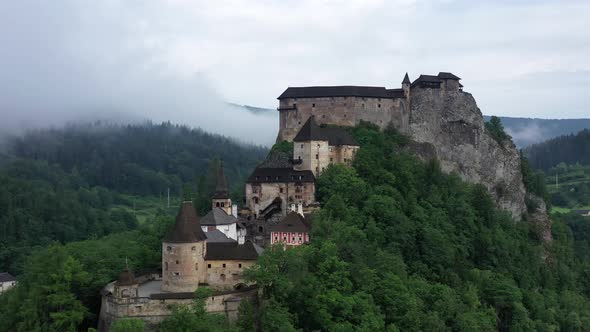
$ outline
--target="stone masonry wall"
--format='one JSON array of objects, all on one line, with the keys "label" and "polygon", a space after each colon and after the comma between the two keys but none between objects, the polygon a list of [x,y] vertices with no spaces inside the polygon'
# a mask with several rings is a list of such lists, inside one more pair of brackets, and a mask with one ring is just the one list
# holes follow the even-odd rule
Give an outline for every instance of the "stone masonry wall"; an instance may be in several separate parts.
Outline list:
[{"label": "stone masonry wall", "polygon": [[[312,183],[302,183],[300,187],[294,182],[287,183],[247,183],[245,188],[246,204],[250,210],[256,212],[268,206],[276,197],[280,197],[282,200],[282,210],[286,211],[290,201],[289,197],[293,199],[292,203],[300,203],[306,206],[307,205],[314,203],[315,193],[315,185]],[[258,204],[255,203],[255,197],[258,198]]]},{"label": "stone masonry wall", "polygon": [[310,116],[314,115],[318,124],[329,124],[343,126],[354,126],[365,120],[374,123],[384,130],[391,122],[397,128],[405,132],[408,127],[409,115],[407,102],[406,98],[393,98],[345,97],[321,97],[319,98],[289,98],[281,100],[279,104],[280,119],[279,130],[277,141],[287,140],[292,141],[300,129]]}]

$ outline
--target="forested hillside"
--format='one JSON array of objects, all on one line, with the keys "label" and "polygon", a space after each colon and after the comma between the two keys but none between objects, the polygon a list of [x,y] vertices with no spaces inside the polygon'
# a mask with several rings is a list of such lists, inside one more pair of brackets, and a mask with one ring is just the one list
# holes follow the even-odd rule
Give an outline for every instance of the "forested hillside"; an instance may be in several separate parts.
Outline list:
[{"label": "forested hillside", "polygon": [[234,189],[241,192],[242,188],[240,183],[266,154],[267,148],[242,144],[232,139],[183,126],[168,123],[156,124],[149,123],[134,125],[108,125],[98,124],[77,125],[64,128],[36,130],[14,139],[8,143],[8,153],[19,158],[46,161],[50,164],[58,164],[66,173],[79,174],[88,186],[101,186],[122,192],[144,195],[162,195],[169,187],[173,193],[179,194],[184,183],[196,183],[202,175],[206,174],[211,160],[217,158],[223,160],[226,165],[226,173]]},{"label": "forested hillside", "polygon": [[590,165],[590,129],[586,129],[575,134],[562,136],[525,148],[523,151],[531,163],[533,167],[546,171],[560,163],[570,164],[574,164],[578,163],[586,165]]},{"label": "forested hillside", "polygon": [[404,139],[391,131],[380,133],[369,127],[353,129],[354,137],[362,144],[352,169],[342,166],[331,166],[319,177],[317,190],[323,207],[313,218],[312,244],[291,250],[269,250],[260,260],[258,266],[248,274],[263,287],[262,310],[255,315],[265,331],[434,331],[582,331],[590,328],[590,262],[586,251],[589,241],[587,226],[579,221],[556,220],[553,225],[553,242],[543,244],[536,226],[526,221],[515,223],[508,214],[496,209],[485,188],[463,182],[456,176],[443,174],[436,162],[424,163],[403,152]]},{"label": "forested hillside", "polygon": [[71,126],[65,128],[40,130],[3,141],[5,150],[0,161],[0,271],[7,271],[17,275],[23,271],[26,256],[35,248],[42,248],[55,241],[63,243],[101,237],[113,233],[135,229],[140,221],[159,211],[164,214],[174,213],[175,207],[166,210],[168,188],[174,205],[184,193],[196,200],[202,214],[210,209],[209,196],[214,187],[214,171],[219,159],[223,159],[226,173],[229,177],[237,200],[241,196],[244,180],[266,152],[265,148],[241,144],[230,139],[196,129],[164,123],[159,125],[151,124],[121,126],[100,124]]}]

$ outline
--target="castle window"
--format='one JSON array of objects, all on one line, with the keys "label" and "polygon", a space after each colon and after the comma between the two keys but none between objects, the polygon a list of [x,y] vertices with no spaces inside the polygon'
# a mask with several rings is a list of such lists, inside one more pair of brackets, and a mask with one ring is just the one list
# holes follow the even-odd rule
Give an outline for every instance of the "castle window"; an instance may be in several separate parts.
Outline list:
[{"label": "castle window", "polygon": [[167,272],[168,268],[168,262],[165,262],[165,269]]},{"label": "castle window", "polygon": [[298,104],[294,103],[293,106],[293,108],[296,108],[296,105]]},{"label": "castle window", "polygon": [[181,274],[178,272],[174,272],[175,277],[176,276],[179,276]]},{"label": "castle window", "polygon": [[226,266],[225,262],[224,264],[223,262],[222,267],[225,268]]},{"label": "castle window", "polygon": [[242,264],[240,262],[238,265],[239,268],[242,268]]},{"label": "castle window", "polygon": [[316,172],[319,173],[319,167],[316,167]]},{"label": "castle window", "polygon": [[301,160],[301,156],[298,156],[298,159]]},{"label": "castle window", "polygon": [[254,197],[254,203],[257,204],[259,203],[259,201],[258,197]]},{"label": "castle window", "polygon": [[198,263],[195,263],[195,270],[199,271],[198,270]]},{"label": "castle window", "polygon": [[216,202],[216,207],[220,207],[220,202]]},{"label": "castle window", "polygon": [[312,107],[315,107],[317,105],[314,103],[313,102]]},{"label": "castle window", "polygon": [[347,116],[345,113],[344,115],[345,119]]},{"label": "castle window", "polygon": [[302,148],[305,146],[302,144],[299,146]]},{"label": "castle window", "polygon": [[330,162],[333,162],[333,158],[330,158]]},{"label": "castle window", "polygon": [[172,249],[171,245],[170,247],[169,245],[167,248],[167,251],[171,251]]},{"label": "castle window", "polygon": [[302,180],[303,176],[301,175],[299,175],[299,180]]},{"label": "castle window", "polygon": [[320,144],[317,144],[317,147],[320,148]]},{"label": "castle window", "polygon": [[225,206],[224,202],[221,202],[221,207],[224,207]]},{"label": "castle window", "polygon": [[283,193],[283,188],[280,188],[280,193]]},{"label": "castle window", "polygon": [[298,121],[299,126],[301,123],[301,121]]},{"label": "castle window", "polygon": [[196,246],[194,246],[190,249],[193,251],[196,251]]},{"label": "castle window", "polygon": [[365,104],[363,102],[362,107],[365,108]]},{"label": "castle window", "polygon": [[221,274],[220,277],[221,280],[224,281],[225,281],[226,277],[225,274]]},{"label": "castle window", "polygon": [[261,226],[259,226],[258,230],[261,234],[263,231],[263,227]]},{"label": "castle window", "polygon": [[316,159],[319,159],[319,154],[316,154]]},{"label": "castle window", "polygon": [[381,108],[381,104],[378,104],[378,108]]},{"label": "castle window", "polygon": [[208,268],[211,268],[211,264],[208,264]]}]

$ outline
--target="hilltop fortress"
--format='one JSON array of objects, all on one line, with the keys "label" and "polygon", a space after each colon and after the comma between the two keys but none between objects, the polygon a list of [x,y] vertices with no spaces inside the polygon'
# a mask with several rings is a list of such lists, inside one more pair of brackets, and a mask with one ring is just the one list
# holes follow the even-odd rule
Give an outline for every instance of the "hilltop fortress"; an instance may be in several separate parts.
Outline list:
[{"label": "hilltop fortress", "polygon": [[[436,75],[421,75],[412,82],[407,72],[399,88],[360,86],[327,86],[289,87],[278,97],[279,129],[277,141],[297,141],[298,135],[310,118],[319,125],[355,126],[363,120],[372,123],[383,129],[391,125],[411,139],[409,150],[423,159],[438,159],[444,172],[455,172],[467,181],[485,185],[499,207],[511,212],[515,219],[519,220],[528,213],[525,201],[535,200],[539,208],[529,215],[543,227],[545,239],[550,239],[549,222],[543,201],[527,193],[522,181],[519,152],[512,142],[499,143],[486,133],[482,114],[471,94],[463,90],[460,77],[448,72],[441,72]],[[317,153],[312,153],[310,157],[323,158],[319,144]],[[321,172],[312,167],[307,167],[317,175]],[[297,158],[295,150],[293,158]]]}]

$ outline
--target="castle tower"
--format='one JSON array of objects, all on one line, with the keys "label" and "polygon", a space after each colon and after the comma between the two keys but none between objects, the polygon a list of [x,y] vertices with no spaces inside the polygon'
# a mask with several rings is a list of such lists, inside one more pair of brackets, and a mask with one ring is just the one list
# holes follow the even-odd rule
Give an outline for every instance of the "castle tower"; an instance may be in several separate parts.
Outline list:
[{"label": "castle tower", "polygon": [[402,88],[404,92],[405,97],[408,98],[410,97],[410,87],[411,83],[407,71],[402,82]]},{"label": "castle tower", "polygon": [[220,162],[220,165],[218,166],[216,180],[216,186],[215,191],[212,196],[212,209],[218,207],[225,211],[227,215],[232,215],[232,203],[229,192],[227,179],[224,173],[223,162]]},{"label": "castle tower", "polygon": [[120,274],[117,280],[114,285],[114,293],[115,297],[120,299],[133,298],[138,297],[139,284],[134,277],[133,273],[130,270],[126,264],[124,271]]},{"label": "castle tower", "polygon": [[182,204],[178,213],[174,227],[166,237],[162,244],[162,275],[163,279],[162,290],[172,292],[194,292],[197,288],[199,283],[204,281],[207,269],[204,259],[206,252],[206,236],[202,230],[199,220],[194,207],[191,201],[185,201]]}]

